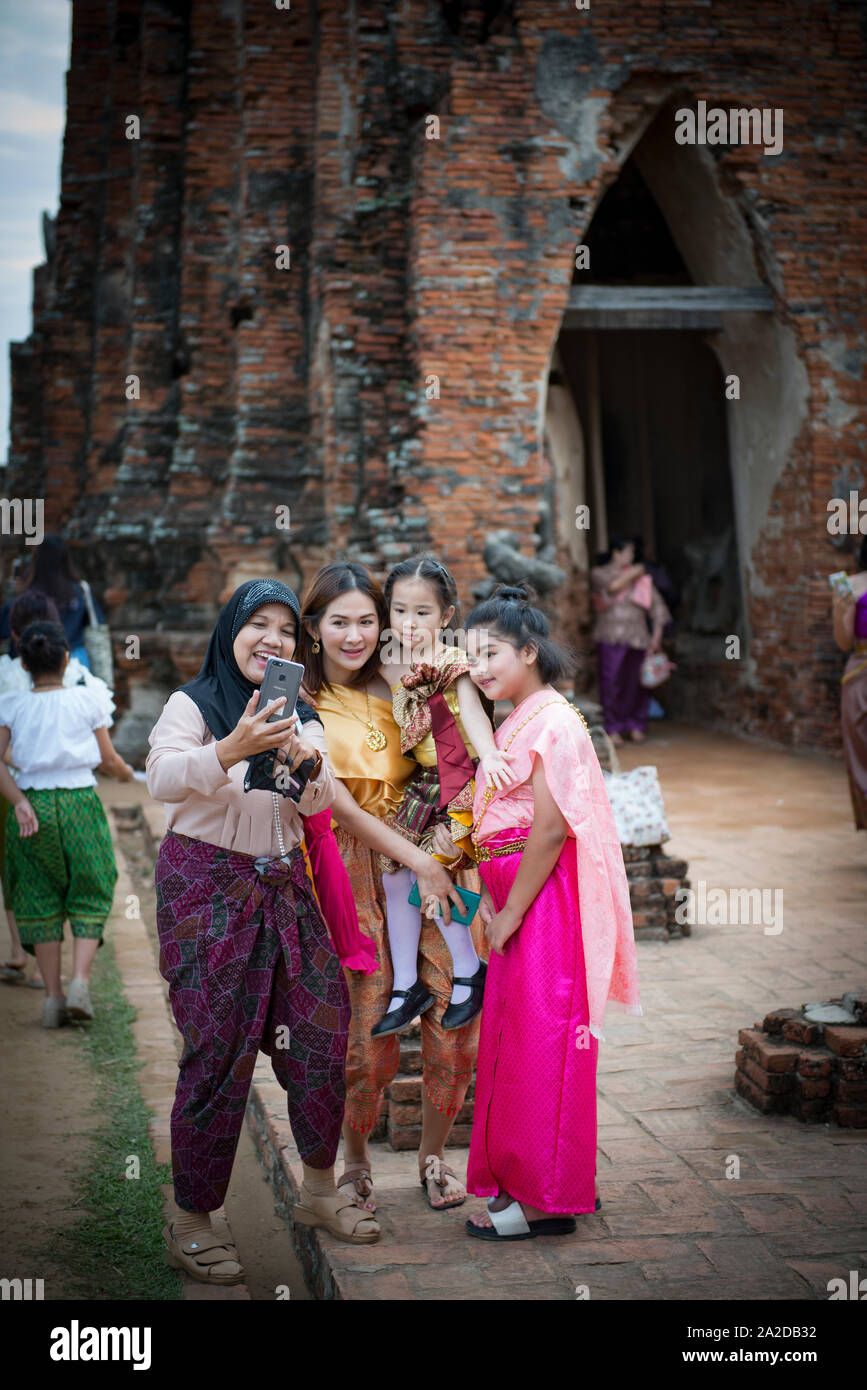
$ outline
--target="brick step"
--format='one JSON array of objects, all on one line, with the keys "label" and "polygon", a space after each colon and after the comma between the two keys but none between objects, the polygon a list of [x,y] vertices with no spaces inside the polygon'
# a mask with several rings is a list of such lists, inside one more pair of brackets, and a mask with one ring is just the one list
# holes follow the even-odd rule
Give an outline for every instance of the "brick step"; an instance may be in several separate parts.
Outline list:
[{"label": "brick step", "polygon": [[[397,1125],[388,1123],[387,1141],[392,1150],[399,1151],[419,1148],[422,1135],[421,1125]],[[450,1147],[469,1147],[472,1127],[471,1121],[455,1122],[449,1136],[448,1143]]]},{"label": "brick step", "polygon": [[790,1114],[807,1123],[832,1121],[845,1128],[867,1128],[867,1001],[857,995],[849,995],[856,1020],[850,1023],[824,1025],[805,1018],[803,1009],[777,1009],[766,1015],[763,1024],[739,1031],[736,1056],[735,1087],[740,1095],[763,1114]]},{"label": "brick step", "polygon": [[689,923],[678,923],[675,915],[679,904],[675,896],[680,888],[689,886],[687,861],[673,859],[664,854],[660,845],[640,847],[621,845],[629,888],[636,940],[668,940],[674,937],[684,937],[692,934]]},{"label": "brick step", "polygon": [[[371,1135],[371,1142],[384,1142],[396,1151],[419,1147],[421,1140],[423,1066],[421,1050],[420,1024],[417,1020],[400,1034],[400,1059],[398,1075],[385,1091],[378,1121]],[[464,1104],[459,1111],[448,1142],[452,1145],[464,1146],[469,1144],[473,1117],[475,1082],[473,1078],[468,1089]]]}]

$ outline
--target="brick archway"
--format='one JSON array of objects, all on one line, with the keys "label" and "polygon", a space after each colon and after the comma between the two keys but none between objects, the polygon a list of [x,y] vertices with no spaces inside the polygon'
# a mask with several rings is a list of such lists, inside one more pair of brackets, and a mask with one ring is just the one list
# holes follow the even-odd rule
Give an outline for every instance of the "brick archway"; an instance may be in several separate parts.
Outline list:
[{"label": "brick archway", "polygon": [[[691,507],[696,519],[704,510],[708,537],[695,536],[690,544],[690,604],[695,608],[681,633],[681,674],[675,708],[721,715],[738,684],[751,685],[755,666],[750,659],[751,609],[743,600],[752,582],[753,549],[765,525],[773,491],[790,463],[808,414],[808,383],[794,333],[770,287],[781,282],[780,268],[768,237],[760,235],[743,194],[723,186],[709,150],[674,144],[675,111],[690,100],[684,93],[669,95],[633,125],[618,145],[619,164],[600,188],[581,238],[592,264],[573,274],[573,288],[552,353],[543,426],[556,495],[558,557],[571,576],[560,610],[565,630],[583,654],[585,677],[592,671],[591,614],[586,599],[587,569],[595,550],[605,546],[609,529],[643,532],[654,551],[654,505],[649,488],[671,509],[674,461],[664,450],[665,410],[659,410],[654,478],[648,457],[644,458],[644,499],[631,506],[605,504],[612,487],[612,436],[629,425],[630,397],[640,398],[649,374],[658,392],[667,391],[666,370],[673,376],[667,408],[702,421],[703,437],[696,435],[696,477],[706,496]],[[610,213],[603,231],[598,222],[630,172],[660,226],[618,225]],[[640,369],[642,340],[648,364],[635,380],[618,381],[607,411],[600,397],[600,370],[612,383],[612,371]],[[575,536],[576,510],[585,505],[591,513],[586,541]],[[656,259],[644,257],[637,239],[642,233],[659,238]],[[739,638],[739,660],[729,663],[727,634]],[[584,338],[583,358],[570,362],[569,346]],[[677,415],[670,416],[671,455],[676,455]],[[608,114],[613,128],[623,127],[616,101]],[[709,596],[714,587],[731,591],[715,604]],[[615,239],[624,238],[619,257],[604,238]],[[687,465],[682,480],[685,490],[696,485]],[[635,447],[647,455],[646,437]],[[694,347],[683,349],[687,331]],[[607,363],[599,364],[603,343]]]}]

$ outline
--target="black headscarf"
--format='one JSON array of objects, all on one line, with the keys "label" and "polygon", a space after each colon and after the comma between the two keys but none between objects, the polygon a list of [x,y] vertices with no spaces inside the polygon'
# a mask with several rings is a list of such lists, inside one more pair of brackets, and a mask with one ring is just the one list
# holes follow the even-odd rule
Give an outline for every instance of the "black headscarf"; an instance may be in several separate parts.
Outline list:
[{"label": "black headscarf", "polygon": [[[234,658],[233,645],[238,632],[256,610],[266,604],[274,602],[285,604],[293,613],[300,636],[300,606],[296,594],[279,580],[258,578],[241,585],[222,609],[210,639],[203,663],[197,677],[179,688],[195,702],[214,738],[218,740],[228,736],[236,726],[254,691],[261,687],[243,674]],[[268,751],[247,758],[250,767],[244,787],[275,789],[271,774],[272,756]],[[295,710],[302,723],[317,719],[317,713],[299,697]]]}]

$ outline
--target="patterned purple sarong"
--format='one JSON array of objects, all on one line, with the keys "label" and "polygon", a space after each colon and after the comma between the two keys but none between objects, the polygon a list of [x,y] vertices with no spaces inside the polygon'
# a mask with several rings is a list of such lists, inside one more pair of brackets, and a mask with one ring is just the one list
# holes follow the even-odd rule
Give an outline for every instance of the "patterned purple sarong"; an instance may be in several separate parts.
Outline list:
[{"label": "patterned purple sarong", "polygon": [[349,996],[343,972],[313,894],[300,849],[289,852],[288,860],[253,858],[169,831],[160,846],[155,873],[161,972],[169,983],[171,1008],[184,1041],[170,1126],[175,1198],[182,1210],[212,1212],[224,1202],[258,1050],[270,1055],[275,1076],[286,1091],[292,1131],[302,1160],[311,1167],[328,1168],[334,1164],[344,1111],[346,1054],[350,1014]]}]

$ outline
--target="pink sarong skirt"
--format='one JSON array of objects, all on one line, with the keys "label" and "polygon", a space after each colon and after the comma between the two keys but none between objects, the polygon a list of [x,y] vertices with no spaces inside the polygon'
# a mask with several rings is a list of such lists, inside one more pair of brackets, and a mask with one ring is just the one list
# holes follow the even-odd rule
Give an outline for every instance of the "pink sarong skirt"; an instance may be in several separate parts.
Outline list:
[{"label": "pink sarong skirt", "polygon": [[[575,841],[569,838],[552,873],[501,954],[492,951],[488,966],[482,1015],[467,1186],[476,1196],[495,1196],[501,1187],[518,1200],[550,1213],[582,1214],[594,1211],[597,1130],[596,1101],[597,1041],[590,1033],[580,915]],[[498,910],[502,909],[521,862],[521,851],[481,862],[478,868]],[[527,832],[507,830],[486,843],[501,845]]]}]

